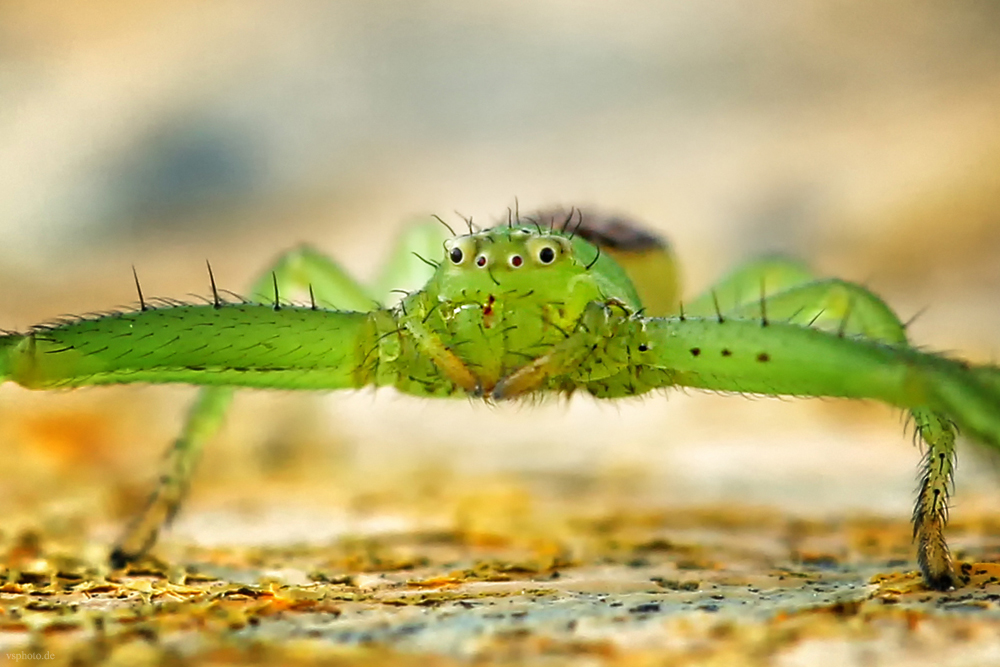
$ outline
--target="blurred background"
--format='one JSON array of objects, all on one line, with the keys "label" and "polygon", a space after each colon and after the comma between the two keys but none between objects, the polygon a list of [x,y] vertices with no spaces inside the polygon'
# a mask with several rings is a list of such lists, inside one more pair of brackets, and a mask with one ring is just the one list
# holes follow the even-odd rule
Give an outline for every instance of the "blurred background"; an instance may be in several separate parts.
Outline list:
[{"label": "blurred background", "polygon": [[[0,329],[22,329],[56,315],[101,310],[135,301],[130,267],[136,266],[148,297],[207,293],[206,257],[221,284],[237,292],[282,249],[307,241],[327,251],[360,277],[373,275],[406,222],[432,212],[457,221],[454,210],[484,223],[503,217],[517,197],[521,210],[573,204],[631,216],[672,239],[690,295],[743,259],[765,252],[785,251],[810,261],[821,272],[864,282],[896,307],[918,343],[981,361],[996,360],[1000,345],[1000,8],[991,1],[866,3],[859,0],[704,4],[681,2],[320,2],[64,2],[6,0],[0,11]],[[918,455],[890,409],[830,401],[772,401],[679,394],[608,406],[582,399],[534,408],[426,402],[379,391],[315,398],[264,393],[241,399],[195,486],[194,510],[184,515],[174,535],[202,540],[315,538],[342,529],[329,514],[357,517],[365,498],[396,497],[394,509],[445,488],[475,490],[541,478],[549,493],[571,497],[583,488],[656,503],[745,501],[805,512],[864,511],[907,517]],[[113,527],[142,498],[192,393],[186,388],[123,388],[40,394],[0,387],[0,431],[4,454],[0,503],[52,517],[106,516]],[[266,491],[212,495],[212,489],[263,478],[287,500],[307,504],[324,497],[323,520],[263,521],[267,534],[222,531],[208,511],[235,501],[273,508]],[[994,493],[981,459],[965,457],[959,471],[960,504]]]}]

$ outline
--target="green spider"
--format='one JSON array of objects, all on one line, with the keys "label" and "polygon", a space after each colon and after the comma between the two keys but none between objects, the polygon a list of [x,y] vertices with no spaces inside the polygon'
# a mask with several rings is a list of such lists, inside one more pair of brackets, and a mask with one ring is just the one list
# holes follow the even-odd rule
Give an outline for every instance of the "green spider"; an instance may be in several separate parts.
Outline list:
[{"label": "green spider", "polygon": [[[445,239],[441,226],[414,226],[404,243],[441,258],[436,262],[402,253],[379,282],[384,289],[368,291],[321,254],[305,246],[285,254],[254,285],[250,294],[274,294],[270,303],[222,300],[212,278],[213,301],[203,305],[145,301],[139,288],[139,309],[40,325],[25,333],[0,334],[0,378],[34,389],[129,383],[183,383],[204,386],[167,458],[166,468],[147,506],[130,525],[110,555],[113,567],[120,567],[144,554],[179,508],[203,444],[217,431],[236,387],[330,390],[386,385],[420,397],[474,397],[496,402],[544,392],[567,394],[582,390],[598,398],[626,397],[673,386],[752,394],[875,399],[907,410],[926,449],[913,519],[919,566],[929,587],[945,591],[959,584],[944,536],[958,428],[984,444],[1000,448],[1000,367],[978,366],[915,349],[907,342],[904,325],[880,298],[858,285],[836,279],[817,279],[799,264],[781,259],[759,260],[740,268],[700,297],[679,305],[673,258],[665,244],[638,229],[609,221],[573,224],[573,211],[566,218],[509,216],[507,224],[484,230]],[[374,297],[390,295],[383,287],[418,286],[391,307],[379,307]],[[278,295],[309,290],[310,305],[291,305]]]}]

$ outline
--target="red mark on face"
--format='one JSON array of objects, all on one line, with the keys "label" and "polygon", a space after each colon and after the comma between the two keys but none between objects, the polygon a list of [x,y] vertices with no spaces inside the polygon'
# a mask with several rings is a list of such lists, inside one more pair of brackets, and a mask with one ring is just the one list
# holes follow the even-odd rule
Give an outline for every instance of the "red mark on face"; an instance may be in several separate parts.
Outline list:
[{"label": "red mark on face", "polygon": [[493,295],[489,295],[487,303],[483,308],[483,312],[484,316],[490,316],[493,312],[492,307],[496,300]]}]

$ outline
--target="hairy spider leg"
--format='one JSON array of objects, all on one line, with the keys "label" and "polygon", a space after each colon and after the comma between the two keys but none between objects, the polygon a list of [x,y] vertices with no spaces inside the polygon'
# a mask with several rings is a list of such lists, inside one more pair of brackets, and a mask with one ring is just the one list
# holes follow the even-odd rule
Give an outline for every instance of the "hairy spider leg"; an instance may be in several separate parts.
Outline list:
[{"label": "hairy spider leg", "polygon": [[[779,291],[770,293],[762,300],[753,298],[754,282],[768,284],[776,278],[766,262],[757,262],[732,274],[724,286],[729,294],[736,294],[731,308],[723,313],[728,317],[759,318],[763,324],[768,319],[798,322],[846,337],[856,336],[900,346],[908,346],[905,326],[884,301],[862,286],[839,279],[813,279],[805,273],[800,274],[801,282],[796,285],[794,272],[783,276],[790,279]],[[957,584],[953,563],[944,535],[948,514],[948,497],[954,485],[956,426],[947,415],[924,406],[913,406],[908,409],[916,432],[926,446],[920,474],[920,482],[912,517],[919,567],[927,583],[935,589],[945,590]],[[707,315],[707,295],[703,295],[693,311]]]},{"label": "hairy spider leg", "polygon": [[[646,353],[639,355],[640,363],[664,370],[674,384],[711,390],[774,395],[839,397],[878,400],[912,411],[922,436],[927,440],[931,463],[925,467],[926,487],[920,491],[918,537],[928,570],[930,586],[945,587],[948,562],[940,535],[946,505],[940,489],[946,489],[954,455],[951,422],[988,445],[1000,448],[1000,392],[982,380],[996,374],[996,369],[970,367],[963,363],[910,348],[861,337],[851,337],[783,322],[772,322],[764,327],[759,320],[699,318],[667,318],[645,321]],[[924,508],[925,499],[932,498],[935,503]]]},{"label": "hairy spider leg", "polygon": [[[189,490],[191,480],[205,444],[218,432],[234,397],[234,388],[226,386],[211,386],[201,388],[189,411],[181,432],[166,451],[157,484],[143,509],[133,517],[113,547],[109,560],[113,568],[121,568],[145,554],[155,543],[160,530],[172,522]],[[333,261],[308,245],[287,251],[251,285],[250,295],[256,300],[276,299],[274,308],[281,308],[280,295],[294,295],[308,289],[313,305],[316,298],[340,310],[364,312],[377,305],[364,289]]]},{"label": "hairy spider leg", "polygon": [[[284,253],[253,283],[250,293],[253,298],[266,303],[268,297],[301,294],[308,289],[311,306],[343,311],[367,312],[395,299],[391,290],[417,289],[427,280],[431,272],[430,267],[415,257],[412,252],[439,253],[444,237],[439,226],[429,222],[408,226],[371,290],[359,283],[333,260],[314,248],[304,245]],[[177,513],[188,491],[193,474],[205,444],[218,432],[236,390],[228,386],[202,387],[191,407],[181,432],[166,452],[158,482],[144,509],[132,519],[111,551],[110,560],[112,567],[120,568],[144,555],[155,543],[161,528],[169,525]],[[279,309],[282,303],[275,301],[275,308]]]},{"label": "hairy spider leg", "polygon": [[[721,312],[724,318],[757,319],[762,327],[775,322],[795,322],[811,328],[823,330],[847,340],[858,338],[908,348],[906,328],[895,313],[878,297],[860,285],[837,279],[816,280],[806,271],[776,271],[766,259],[739,269],[710,291],[723,294],[732,306]],[[911,402],[900,407],[908,408],[917,433],[926,445],[920,476],[920,484],[913,512],[913,537],[917,544],[917,560],[924,578],[933,589],[944,590],[957,585],[955,570],[943,533],[948,517],[948,497],[954,483],[956,425],[945,411]],[[710,293],[705,293],[688,307],[689,312],[707,317],[711,316]],[[763,365],[771,361],[771,354],[763,348],[751,357]],[[952,372],[962,374],[961,370],[953,368]],[[794,267],[794,263],[788,263],[786,268]],[[988,375],[987,368],[979,374]]]}]

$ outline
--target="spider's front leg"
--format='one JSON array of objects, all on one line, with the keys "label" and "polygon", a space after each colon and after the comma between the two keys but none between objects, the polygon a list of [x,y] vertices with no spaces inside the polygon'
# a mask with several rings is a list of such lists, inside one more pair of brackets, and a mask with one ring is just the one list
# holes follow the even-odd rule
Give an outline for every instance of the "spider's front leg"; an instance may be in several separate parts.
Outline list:
[{"label": "spider's front leg", "polygon": [[[817,279],[802,264],[782,258],[770,258],[747,264],[733,272],[688,305],[687,313],[704,317],[722,316],[797,323],[836,334],[841,337],[861,337],[894,345],[908,346],[905,325],[883,300],[862,286],[839,279]],[[928,585],[941,591],[957,584],[951,556],[944,537],[944,529],[947,521],[949,492],[952,488],[956,457],[955,447],[956,427],[946,414],[922,406],[909,409],[914,428],[926,447],[920,475],[921,480],[913,512],[913,537],[917,545],[918,563]]]},{"label": "spider's front leg", "polygon": [[[234,388],[225,386],[203,387],[191,407],[181,432],[166,452],[157,484],[143,509],[131,520],[111,551],[109,559],[112,568],[121,568],[141,557],[154,545],[161,528],[170,524],[176,515],[189,489],[191,480],[204,446],[218,431],[234,396]],[[255,281],[250,292],[254,297],[263,299],[270,292],[277,305],[279,297],[308,291],[312,299],[339,310],[365,312],[377,306],[366,290],[331,260],[312,248],[303,246],[285,253]]]},{"label": "spider's front leg", "polygon": [[[412,226],[403,234],[383,272],[376,280],[374,289],[367,289],[349,275],[334,261],[311,247],[303,246],[282,254],[271,267],[262,272],[251,288],[250,294],[257,299],[307,293],[314,306],[318,303],[324,308],[343,311],[367,312],[390,300],[392,291],[418,288],[428,279],[429,267],[415,257],[415,253],[438,253],[444,237],[440,226],[432,222]],[[114,546],[109,559],[112,567],[119,568],[141,557],[154,545],[161,528],[173,521],[187,492],[203,447],[217,432],[232,401],[234,392],[232,387],[214,386],[202,388],[191,408],[181,433],[167,451],[157,485],[143,510],[135,516]]]},{"label": "spider's front leg", "polygon": [[995,384],[999,371],[992,367],[975,367],[917,350],[908,345],[902,323],[880,299],[860,286],[837,280],[801,282],[773,292],[763,290],[753,270],[725,284],[741,286],[722,298],[725,307],[719,306],[719,293],[710,293],[688,305],[686,317],[649,319],[642,334],[648,352],[639,356],[641,365],[650,365],[669,375],[664,383],[708,389],[774,395],[821,396],[876,399],[909,410],[919,434],[927,446],[921,484],[913,517],[919,564],[927,585],[942,591],[958,584],[943,532],[947,516],[947,500],[954,466],[956,425],[987,444],[1000,447],[1000,391]]}]

